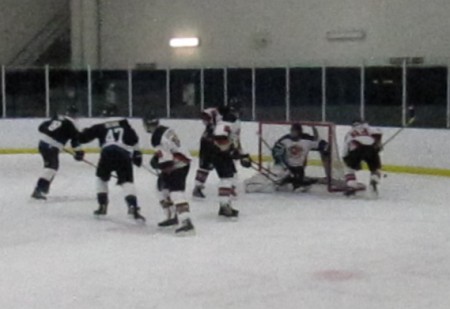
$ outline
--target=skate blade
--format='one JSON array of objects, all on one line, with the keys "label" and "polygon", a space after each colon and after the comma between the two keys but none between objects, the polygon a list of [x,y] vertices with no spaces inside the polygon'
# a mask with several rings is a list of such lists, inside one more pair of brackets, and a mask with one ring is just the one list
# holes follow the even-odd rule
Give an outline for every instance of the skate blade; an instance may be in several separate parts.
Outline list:
[{"label": "skate blade", "polygon": [[107,218],[106,215],[107,214],[93,214],[94,219],[99,220],[103,220]]},{"label": "skate blade", "polygon": [[188,231],[184,231],[176,233],[175,232],[175,236],[182,238],[183,237],[191,237],[196,235],[196,231],[195,228],[193,229]]},{"label": "skate blade", "polygon": [[145,225],[146,223],[146,219],[144,218],[132,218],[135,223],[139,225]]},{"label": "skate blade", "polygon": [[218,216],[218,221],[223,222],[237,222],[239,220],[239,216],[234,217]]}]

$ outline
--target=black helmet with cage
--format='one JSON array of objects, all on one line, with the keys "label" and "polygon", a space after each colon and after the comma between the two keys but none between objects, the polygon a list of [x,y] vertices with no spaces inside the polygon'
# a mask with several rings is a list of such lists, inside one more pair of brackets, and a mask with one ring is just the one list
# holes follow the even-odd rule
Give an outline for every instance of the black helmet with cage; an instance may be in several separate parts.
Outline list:
[{"label": "black helmet with cage", "polygon": [[149,133],[153,133],[159,125],[159,118],[153,113],[147,113],[143,118],[143,123],[145,130]]}]

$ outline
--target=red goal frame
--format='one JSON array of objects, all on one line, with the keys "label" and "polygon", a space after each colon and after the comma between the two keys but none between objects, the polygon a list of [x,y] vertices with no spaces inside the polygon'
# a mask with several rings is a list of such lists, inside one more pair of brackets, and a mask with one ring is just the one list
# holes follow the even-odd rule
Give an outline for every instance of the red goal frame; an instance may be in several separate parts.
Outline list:
[{"label": "red goal frame", "polygon": [[[329,150],[331,154],[336,150],[336,154],[339,156],[336,145],[337,144],[336,135],[336,126],[333,122],[311,121],[260,121],[258,124],[258,165],[260,172],[263,165],[263,147],[265,147],[263,139],[263,127],[267,125],[290,125],[294,123],[299,123],[303,126],[307,126],[314,127],[312,126],[328,127],[328,132]],[[325,166],[326,182],[327,188],[329,192],[340,192],[344,191],[344,187],[333,185],[332,170],[332,164],[327,164],[329,165]]]}]

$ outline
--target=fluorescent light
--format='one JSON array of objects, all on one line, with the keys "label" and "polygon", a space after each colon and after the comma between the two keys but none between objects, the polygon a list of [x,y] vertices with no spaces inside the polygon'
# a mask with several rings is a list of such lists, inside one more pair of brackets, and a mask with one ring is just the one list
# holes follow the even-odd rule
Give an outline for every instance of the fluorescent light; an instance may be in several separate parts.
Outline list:
[{"label": "fluorescent light", "polygon": [[331,41],[351,41],[362,40],[365,38],[366,34],[364,30],[358,29],[349,29],[345,30],[332,30],[327,32],[326,35],[327,39]]},{"label": "fluorescent light", "polygon": [[195,47],[199,46],[199,38],[195,37],[188,37],[184,38],[172,38],[169,43],[171,47],[175,48],[186,47]]}]

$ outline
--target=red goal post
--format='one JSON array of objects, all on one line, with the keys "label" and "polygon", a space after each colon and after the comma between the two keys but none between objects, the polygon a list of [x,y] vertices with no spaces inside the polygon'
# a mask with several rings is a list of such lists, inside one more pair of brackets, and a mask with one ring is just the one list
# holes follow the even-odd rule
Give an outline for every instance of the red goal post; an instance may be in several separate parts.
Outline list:
[{"label": "red goal post", "polygon": [[[325,184],[329,192],[343,191],[345,186],[344,175],[344,165],[339,154],[339,148],[337,142],[335,124],[330,122],[302,121],[297,121],[302,125],[304,133],[309,134],[319,139],[324,140],[329,144],[329,160],[316,151],[311,151],[308,156],[307,166],[305,174],[310,177],[318,178],[320,183]],[[277,140],[290,132],[290,126],[295,122],[272,122],[260,121],[258,128],[258,162],[260,169],[265,164],[270,165],[272,161],[272,157],[271,150]]]}]

